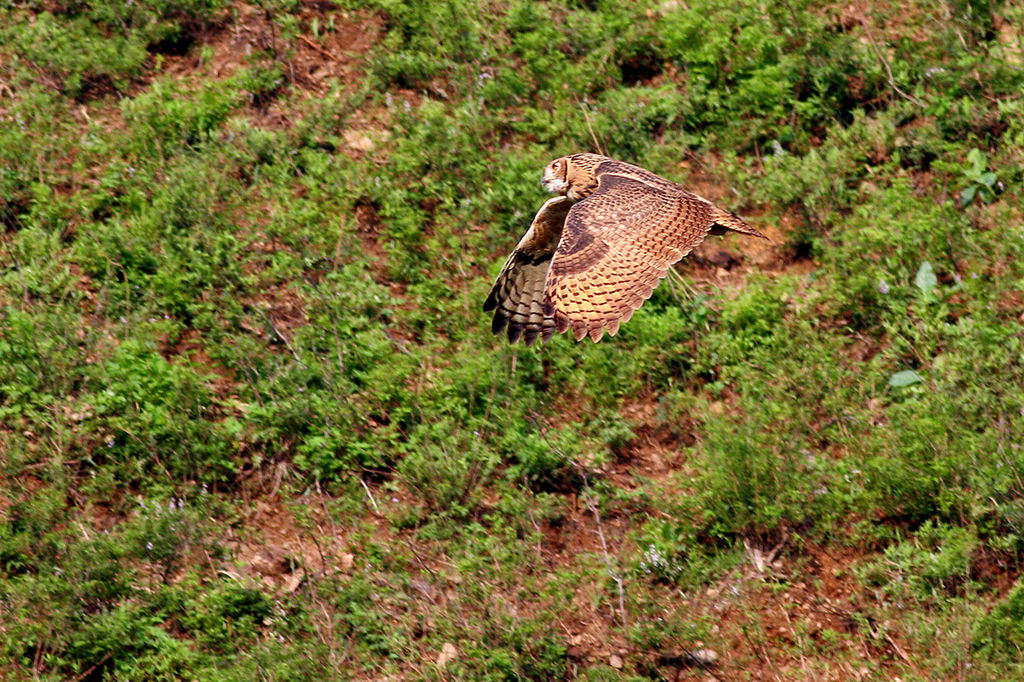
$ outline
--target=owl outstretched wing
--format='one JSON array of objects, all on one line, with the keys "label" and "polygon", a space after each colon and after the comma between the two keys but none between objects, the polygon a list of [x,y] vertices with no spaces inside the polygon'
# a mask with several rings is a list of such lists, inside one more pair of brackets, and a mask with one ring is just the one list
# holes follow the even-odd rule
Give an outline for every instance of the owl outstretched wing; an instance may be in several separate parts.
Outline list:
[{"label": "owl outstretched wing", "polygon": [[514,343],[521,338],[529,346],[541,335],[546,342],[555,331],[553,315],[543,313],[543,300],[550,264],[562,234],[566,216],[574,203],[567,198],[560,196],[550,199],[542,205],[529,228],[502,268],[484,304],[484,311],[494,311],[492,330],[495,335],[506,329],[509,341]]},{"label": "owl outstretched wing", "polygon": [[571,328],[577,341],[588,335],[597,342],[606,330],[612,335],[648,299],[669,268],[702,242],[714,226],[761,235],[740,220],[702,198],[659,178],[659,182],[650,182],[642,174],[632,173],[626,163],[624,170],[600,172],[598,187],[590,196],[574,205],[568,213],[560,242],[551,261],[544,298],[542,312],[553,317],[558,333]]}]

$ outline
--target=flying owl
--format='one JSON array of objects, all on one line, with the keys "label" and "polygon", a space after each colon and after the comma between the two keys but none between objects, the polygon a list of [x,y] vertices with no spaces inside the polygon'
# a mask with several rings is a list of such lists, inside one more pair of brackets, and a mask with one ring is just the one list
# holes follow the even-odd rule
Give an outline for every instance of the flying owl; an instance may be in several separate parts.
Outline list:
[{"label": "flying owl", "polygon": [[507,338],[513,343],[522,338],[526,344],[572,329],[577,342],[587,336],[597,343],[606,329],[613,336],[651,294],[668,269],[704,240],[706,235],[731,231],[768,239],[738,217],[678,185],[637,166],[592,153],[579,153],[555,160],[544,169],[543,186],[557,196],[546,201],[502,269],[483,306],[484,311],[495,311],[491,329],[496,335],[507,329]]}]

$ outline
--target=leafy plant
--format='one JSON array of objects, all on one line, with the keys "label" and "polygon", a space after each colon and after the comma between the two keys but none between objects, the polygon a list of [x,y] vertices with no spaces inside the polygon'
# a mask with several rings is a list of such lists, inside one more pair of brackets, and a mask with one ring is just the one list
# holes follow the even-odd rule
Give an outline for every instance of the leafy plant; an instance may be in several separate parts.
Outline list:
[{"label": "leafy plant", "polygon": [[1021,652],[1024,645],[1024,630],[1021,625],[1024,621],[1024,589],[1020,584],[1016,584],[1003,599],[986,615],[977,622],[972,633],[972,644],[982,656],[996,658],[1003,661],[1021,664]]},{"label": "leafy plant", "polygon": [[914,538],[889,547],[879,559],[868,563],[859,570],[861,578],[894,598],[935,599],[964,588],[970,577],[971,556],[978,540],[968,530],[926,522],[918,531]]},{"label": "leafy plant", "polygon": [[977,148],[973,148],[968,152],[967,160],[971,166],[963,171],[963,178],[969,184],[960,191],[960,202],[963,207],[970,204],[976,199],[987,205],[995,200],[996,194],[1002,190],[1002,183],[998,181],[996,173],[987,169],[988,164],[984,154]]}]

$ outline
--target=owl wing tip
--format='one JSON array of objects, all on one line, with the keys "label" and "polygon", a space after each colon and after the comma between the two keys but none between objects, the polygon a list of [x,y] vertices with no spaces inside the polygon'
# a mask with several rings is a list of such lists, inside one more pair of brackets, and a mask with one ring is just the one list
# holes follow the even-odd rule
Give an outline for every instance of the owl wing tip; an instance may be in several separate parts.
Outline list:
[{"label": "owl wing tip", "polygon": [[708,229],[708,233],[718,235],[728,232],[735,232],[763,239],[767,241],[772,242],[770,238],[749,224],[743,219],[734,213],[725,210],[712,204],[712,210],[711,214],[712,224]]},{"label": "owl wing tip", "polygon": [[492,334],[499,335],[504,331],[510,319],[500,311],[496,311],[492,319],[491,326]]},{"label": "owl wing tip", "polygon": [[523,342],[528,347],[532,345],[536,341],[542,330],[539,325],[530,324],[525,329],[523,333]]}]

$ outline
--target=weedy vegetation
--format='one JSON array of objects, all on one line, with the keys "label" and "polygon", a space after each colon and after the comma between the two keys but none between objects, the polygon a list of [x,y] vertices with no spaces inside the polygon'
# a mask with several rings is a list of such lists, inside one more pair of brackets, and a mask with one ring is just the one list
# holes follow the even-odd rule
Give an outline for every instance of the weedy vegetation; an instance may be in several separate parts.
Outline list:
[{"label": "weedy vegetation", "polygon": [[[0,2],[0,676],[10,680],[643,679],[719,679],[1024,679],[1024,210],[1024,8],[1012,2],[813,3],[412,0],[115,1]],[[528,349],[492,337],[481,305],[493,277],[544,198],[538,171],[552,158],[586,149],[644,165],[738,212],[774,239],[769,246],[716,237],[683,262],[617,336],[596,345],[560,337]]]}]

